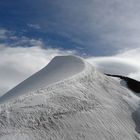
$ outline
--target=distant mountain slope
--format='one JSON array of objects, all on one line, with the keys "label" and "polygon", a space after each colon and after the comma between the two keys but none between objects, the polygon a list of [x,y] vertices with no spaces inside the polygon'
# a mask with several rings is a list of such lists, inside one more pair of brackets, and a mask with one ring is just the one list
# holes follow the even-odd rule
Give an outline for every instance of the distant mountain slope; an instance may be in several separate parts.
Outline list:
[{"label": "distant mountain slope", "polygon": [[[126,87],[121,85],[121,80],[118,78],[113,78],[105,75],[99,72],[92,66],[82,59],[78,57],[74,56],[65,56],[63,57],[58,57],[54,58],[50,64],[54,62],[60,62],[53,65],[48,65],[45,69],[51,69],[49,74],[44,75],[42,70],[39,72],[42,77],[36,77],[38,74],[33,75],[35,81],[27,82],[28,80],[23,82],[24,88],[18,89],[19,90],[13,89],[16,94],[10,92],[6,94],[4,98],[1,99],[0,114],[0,140],[62,140],[140,140],[140,122],[139,104],[140,102],[139,98],[130,90]],[[50,83],[46,81],[48,76],[53,76],[55,80]],[[30,91],[29,87],[33,87],[35,86],[34,90]],[[25,89],[27,85],[28,89],[27,93]],[[49,68],[53,66],[53,69]],[[32,79],[32,75],[31,77],[28,79]],[[41,85],[41,87],[37,85]]]},{"label": "distant mountain slope", "polygon": [[123,76],[117,75],[106,74],[107,76],[116,77],[117,77],[125,81],[128,87],[128,88],[137,93],[140,93],[140,82],[131,78]]}]

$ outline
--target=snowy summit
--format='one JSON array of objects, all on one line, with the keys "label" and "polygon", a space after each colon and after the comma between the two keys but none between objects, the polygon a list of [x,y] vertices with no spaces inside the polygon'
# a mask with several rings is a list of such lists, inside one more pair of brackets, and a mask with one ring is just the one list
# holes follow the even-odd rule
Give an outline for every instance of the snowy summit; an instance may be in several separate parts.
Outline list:
[{"label": "snowy summit", "polygon": [[110,77],[99,72],[82,58],[74,56],[57,56],[47,66],[24,81],[5,94],[0,99],[0,140],[63,140],[136,140],[140,139],[140,119],[139,106],[140,100],[136,93],[135,93],[127,87],[124,80],[117,77]]}]

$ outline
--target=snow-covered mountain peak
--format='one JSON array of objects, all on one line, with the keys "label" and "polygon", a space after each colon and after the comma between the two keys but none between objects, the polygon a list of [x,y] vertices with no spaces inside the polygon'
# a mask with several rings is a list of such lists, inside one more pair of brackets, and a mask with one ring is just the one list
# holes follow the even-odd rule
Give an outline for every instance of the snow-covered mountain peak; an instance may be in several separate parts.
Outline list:
[{"label": "snow-covered mountain peak", "polygon": [[85,69],[85,63],[83,59],[79,57],[72,55],[68,55],[66,56],[57,56],[53,58],[49,64],[38,72],[33,75],[21,83],[11,90],[5,94],[0,98],[0,103],[2,103],[7,100],[14,98],[15,98],[18,96],[32,92],[44,87],[48,86],[55,83],[69,78],[81,72]]}]

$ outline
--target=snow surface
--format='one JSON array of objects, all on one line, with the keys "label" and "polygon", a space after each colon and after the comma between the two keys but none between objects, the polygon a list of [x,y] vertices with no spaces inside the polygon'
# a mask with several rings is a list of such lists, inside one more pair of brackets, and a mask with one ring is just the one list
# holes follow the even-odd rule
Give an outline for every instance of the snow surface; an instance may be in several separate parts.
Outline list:
[{"label": "snow surface", "polygon": [[[121,84],[121,80],[117,78],[113,78],[106,76],[98,71],[88,63],[78,57],[72,56],[56,57],[53,60],[45,69],[51,69],[48,76],[53,75],[55,80],[50,83],[48,81],[45,86],[47,76],[41,76],[47,73],[43,72],[45,71],[40,72],[40,76],[45,77],[43,80],[37,80],[39,78],[34,75],[29,78],[29,80],[33,78],[37,81],[31,80],[30,85],[28,85],[28,89],[33,89],[30,87],[34,87],[31,82],[36,82],[34,90],[26,92],[27,91],[23,89],[19,90],[19,94],[17,91],[15,96],[12,91],[12,97],[10,91],[6,96],[3,103],[0,107],[0,140],[20,140],[18,139],[27,140],[140,140],[140,119],[139,121],[140,115],[139,107],[140,101],[138,96]],[[55,68],[55,64],[57,64],[57,69],[60,65],[63,66],[60,71],[49,67],[52,66]],[[68,74],[62,74],[66,72],[68,70]],[[26,81],[23,81],[24,85],[26,85]],[[57,75],[56,79],[53,74]],[[71,65],[67,65],[70,61]],[[52,62],[54,65],[50,65]]]}]

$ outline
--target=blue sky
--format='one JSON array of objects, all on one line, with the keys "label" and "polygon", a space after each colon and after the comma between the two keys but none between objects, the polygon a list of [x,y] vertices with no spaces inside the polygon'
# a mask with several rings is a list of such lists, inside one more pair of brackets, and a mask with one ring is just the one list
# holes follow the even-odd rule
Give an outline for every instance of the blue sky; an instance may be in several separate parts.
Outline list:
[{"label": "blue sky", "polygon": [[140,4],[140,0],[1,0],[0,3],[0,71],[0,94],[4,93],[22,81],[48,64],[51,59],[56,55],[75,54],[82,56],[99,70],[106,73],[118,74],[128,76],[140,80]]},{"label": "blue sky", "polygon": [[0,3],[0,27],[14,32],[16,36],[25,36],[29,38],[37,39],[41,39],[45,45],[43,46],[50,46],[53,48],[59,48],[63,49],[76,50],[82,54],[94,56],[105,56],[117,54],[117,53],[126,49],[130,49],[139,47],[140,42],[139,37],[140,31],[140,27],[138,27],[140,22],[139,18],[140,10],[140,0],[112,0],[114,1],[108,0],[105,1],[101,0],[52,0],[2,0]]}]

